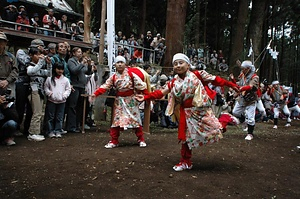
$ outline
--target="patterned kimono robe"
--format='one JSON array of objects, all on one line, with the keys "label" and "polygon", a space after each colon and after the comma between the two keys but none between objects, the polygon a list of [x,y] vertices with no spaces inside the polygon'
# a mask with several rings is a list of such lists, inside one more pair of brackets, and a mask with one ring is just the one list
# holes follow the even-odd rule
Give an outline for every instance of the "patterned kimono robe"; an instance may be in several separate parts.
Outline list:
[{"label": "patterned kimono robe", "polygon": [[[223,137],[221,132],[222,126],[217,119],[213,113],[211,107],[211,100],[207,94],[202,83],[193,72],[188,71],[185,78],[181,79],[178,75],[175,76],[173,81],[168,84],[168,87],[170,91],[170,96],[168,102],[168,106],[166,110],[166,115],[170,116],[174,114],[179,124],[178,131],[178,139],[182,141],[186,142],[190,149],[210,143],[216,142]],[[193,106],[193,98],[203,101],[203,105],[199,107]],[[196,89],[200,86],[201,93],[201,98],[198,96],[200,93],[196,93]]]},{"label": "patterned kimono robe", "polygon": [[114,115],[112,125],[111,127],[120,127],[125,129],[132,128],[138,128],[142,125],[139,108],[139,102],[133,98],[136,89],[141,91],[147,88],[146,84],[139,76],[134,73],[130,75],[127,68],[120,75],[117,71],[114,75],[110,76],[104,84],[99,87],[106,90],[112,89],[110,88],[115,87],[117,92],[116,97],[114,104]]}]

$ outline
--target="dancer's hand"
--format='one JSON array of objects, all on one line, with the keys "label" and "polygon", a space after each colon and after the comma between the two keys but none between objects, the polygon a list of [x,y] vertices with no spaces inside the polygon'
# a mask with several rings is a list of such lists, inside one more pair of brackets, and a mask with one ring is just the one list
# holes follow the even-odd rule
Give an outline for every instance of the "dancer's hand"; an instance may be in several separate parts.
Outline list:
[{"label": "dancer's hand", "polygon": [[135,97],[136,100],[140,102],[144,101],[144,95],[140,94],[136,94]]},{"label": "dancer's hand", "polygon": [[89,102],[91,103],[95,101],[96,97],[95,93],[94,95],[93,93],[90,97],[89,95]]}]

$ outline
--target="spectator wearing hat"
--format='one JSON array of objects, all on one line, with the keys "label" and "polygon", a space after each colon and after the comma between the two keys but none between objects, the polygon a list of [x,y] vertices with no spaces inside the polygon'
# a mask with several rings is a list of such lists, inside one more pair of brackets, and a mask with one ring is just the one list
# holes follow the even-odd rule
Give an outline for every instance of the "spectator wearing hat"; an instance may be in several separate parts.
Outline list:
[{"label": "spectator wearing hat", "polygon": [[[28,50],[19,49],[16,54],[16,56],[18,63],[19,74],[18,78],[16,82],[16,105],[17,111],[19,118],[18,122],[19,126],[19,129],[22,123],[24,124],[23,133],[24,135],[28,136],[29,134],[29,130],[32,117],[32,109],[30,101],[27,97],[31,94],[30,83],[30,78],[27,73],[27,69],[30,64],[31,60],[31,59],[27,51]],[[29,48],[37,48],[40,52],[44,52],[44,43],[42,40],[38,39],[33,39],[30,44]],[[26,112],[24,122],[23,121],[25,111],[26,109]]]},{"label": "spectator wearing hat", "polygon": [[20,5],[18,9],[19,13],[20,16],[24,10],[25,11],[26,11],[26,7],[24,5]]},{"label": "spectator wearing hat", "polygon": [[14,88],[14,83],[18,76],[17,62],[14,56],[10,53],[6,51],[6,47],[8,40],[4,32],[0,32],[0,90],[0,105],[1,103],[0,110],[0,142],[4,142],[4,144],[9,145],[15,145],[14,138],[13,140],[14,135],[17,131],[17,122],[18,118],[17,113],[15,109],[15,105],[13,101],[14,93],[15,93]]},{"label": "spectator wearing hat", "polygon": [[278,128],[278,121],[279,115],[281,111],[287,116],[287,122],[285,126],[287,127],[291,126],[290,112],[287,105],[288,97],[288,92],[284,87],[280,85],[278,80],[274,80],[272,83],[272,87],[268,92],[268,93],[271,97],[274,104],[274,110],[273,108],[274,114],[274,124],[273,128],[276,129]]},{"label": "spectator wearing hat", "polygon": [[89,101],[94,101],[96,97],[103,94],[108,90],[114,87],[117,91],[116,95],[116,99],[114,103],[114,115],[110,132],[111,139],[105,146],[105,148],[110,149],[117,147],[119,143],[119,139],[120,131],[125,130],[131,128],[135,129],[135,133],[138,139],[139,147],[146,147],[146,143],[143,134],[142,125],[139,108],[139,102],[134,98],[135,92],[140,92],[144,91],[147,87],[146,83],[137,75],[131,73],[130,68],[126,68],[126,59],[122,56],[117,56],[115,60],[116,66],[116,73],[109,77],[104,84],[101,85],[94,93],[91,97]]},{"label": "spectator wearing hat", "polygon": [[144,49],[145,47],[143,59],[145,63],[149,63],[149,60],[151,52],[149,49],[151,48],[151,44],[153,40],[152,34],[151,31],[147,31],[147,34],[145,38],[144,36],[143,45]]},{"label": "spectator wearing hat", "polygon": [[32,113],[33,113],[32,118],[30,124],[29,131],[28,140],[37,141],[42,141],[45,139],[42,133],[41,125],[41,121],[43,117],[43,106],[45,97],[44,84],[47,77],[51,76],[52,66],[51,61],[49,57],[44,55],[38,47],[34,47],[37,45],[32,45],[29,49],[28,53],[30,57],[30,62],[27,68],[27,73],[30,78],[30,86],[31,92],[28,98],[31,105]]},{"label": "spectator wearing hat", "polygon": [[[24,9],[19,16],[17,18],[16,23],[18,23],[26,25],[30,25],[30,22],[27,16],[27,13]],[[29,29],[29,28],[25,26],[18,26],[17,29],[23,31],[27,31],[28,33]]]},{"label": "spectator wearing hat", "polygon": [[31,30],[34,32],[40,34],[42,34],[42,30],[36,28],[41,27],[42,27],[42,22],[39,17],[39,14],[38,13],[34,13],[31,19],[30,20],[30,25],[34,27],[35,28]]},{"label": "spectator wearing hat", "polygon": [[[24,124],[23,133],[24,135],[28,136],[29,132],[29,129],[32,116],[32,112],[31,105],[27,96],[29,96],[31,91],[30,90],[30,79],[28,75],[27,74],[27,67],[28,67],[31,60],[30,56],[28,54],[27,50],[19,49],[16,54],[16,58],[18,63],[19,75],[15,85],[16,87],[16,107],[19,119],[18,121],[19,127],[19,129],[22,123]],[[43,52],[44,50],[44,45],[43,41],[39,39],[36,39],[31,41],[31,43],[30,47],[35,47],[39,49]],[[25,111],[26,109],[25,119],[23,123],[23,121]]]},{"label": "spectator wearing hat", "polygon": [[[43,22],[43,27],[48,29],[53,30],[57,29],[57,21],[55,17],[54,16],[54,10],[52,9],[48,9],[48,14],[44,15],[42,22]],[[52,36],[54,35],[53,31],[49,31],[45,30],[44,33],[46,35]]]},{"label": "spectator wearing hat", "polygon": [[72,34],[71,35],[71,40],[75,40],[75,39],[79,33],[77,27],[78,26],[74,23],[72,23],[70,28],[68,29],[68,33]]},{"label": "spectator wearing hat", "polygon": [[255,68],[251,61],[246,60],[239,64],[241,68],[241,72],[239,76],[239,81],[236,83],[240,86],[239,91],[239,95],[236,103],[234,107],[232,112],[235,117],[240,118],[240,120],[245,120],[247,126],[248,127],[244,130],[249,132],[245,138],[245,140],[249,140],[249,141],[253,139],[253,133],[255,125],[255,117],[256,103],[258,98],[256,93],[259,87],[259,78],[255,73]]},{"label": "spectator wearing hat", "polygon": [[6,48],[8,40],[7,37],[4,32],[0,32],[0,80],[0,89],[11,89],[12,94],[10,95],[14,97],[15,97],[15,82],[17,79],[18,75],[18,71],[17,62],[15,56],[7,51]]},{"label": "spectator wearing hat", "polygon": [[[3,15],[2,16],[3,20],[9,21],[12,22],[16,22],[18,15],[19,15],[17,10],[16,6],[12,5],[7,5],[9,6],[4,7]],[[14,28],[14,24],[6,24],[5,26],[7,27]]]},{"label": "spectator wearing hat", "polygon": [[84,29],[84,23],[81,19],[80,21],[78,21],[76,29],[77,29],[77,33],[78,33],[75,38],[76,40],[83,41]]}]

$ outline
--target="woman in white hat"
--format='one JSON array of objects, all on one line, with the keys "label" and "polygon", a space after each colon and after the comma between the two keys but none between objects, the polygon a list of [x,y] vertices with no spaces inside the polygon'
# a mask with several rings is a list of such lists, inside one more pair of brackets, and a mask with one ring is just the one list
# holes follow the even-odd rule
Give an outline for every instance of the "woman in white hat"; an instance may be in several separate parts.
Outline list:
[{"label": "woman in white hat", "polygon": [[187,170],[192,168],[192,163],[191,159],[192,153],[192,149],[207,144],[216,142],[223,137],[222,132],[223,128],[222,125],[215,116],[211,108],[212,100],[201,82],[207,79],[215,81],[216,77],[205,72],[201,76],[202,80],[199,79],[195,73],[190,71],[191,64],[189,58],[185,55],[181,53],[178,53],[173,56],[173,69],[176,74],[173,80],[169,82],[167,87],[161,90],[157,90],[147,95],[139,95],[135,98],[140,101],[147,100],[159,99],[170,92],[170,95],[166,111],[166,115],[174,117],[178,122],[178,140],[182,143],[181,150],[181,161],[172,168],[176,171],[180,171]]},{"label": "woman in white hat", "polygon": [[116,91],[116,98],[114,104],[114,108],[112,125],[110,129],[110,133],[111,139],[105,146],[105,148],[109,149],[117,147],[120,141],[118,140],[121,130],[126,130],[130,128],[135,129],[135,132],[138,139],[138,143],[140,147],[145,147],[147,146],[144,138],[141,119],[140,114],[139,106],[139,102],[134,98],[135,92],[142,92],[146,90],[147,86],[145,82],[137,75],[131,72],[126,67],[126,59],[122,56],[117,56],[115,60],[116,73],[109,77],[104,84],[101,85],[94,93],[91,97],[89,101],[93,102],[97,96],[104,94],[108,90],[114,88]]}]

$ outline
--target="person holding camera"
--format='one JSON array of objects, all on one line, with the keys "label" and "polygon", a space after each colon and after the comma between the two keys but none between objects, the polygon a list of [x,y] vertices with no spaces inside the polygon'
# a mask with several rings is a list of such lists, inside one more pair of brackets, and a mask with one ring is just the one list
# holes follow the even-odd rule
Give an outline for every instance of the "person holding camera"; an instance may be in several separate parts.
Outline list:
[{"label": "person holding camera", "polygon": [[[28,97],[31,93],[30,86],[30,79],[28,75],[27,74],[27,67],[28,67],[31,60],[30,56],[28,54],[28,50],[23,49],[19,49],[16,54],[16,57],[18,64],[19,75],[15,83],[16,101],[15,101],[17,112],[18,112],[19,122],[18,120],[19,125],[24,124],[23,133],[26,137],[29,135],[29,129],[30,123],[32,116],[32,111],[30,103]],[[30,44],[29,48],[33,48],[34,47],[39,49],[43,52],[45,51],[44,48],[44,43],[42,40],[38,39],[33,39]],[[24,119],[24,114],[26,110],[25,118],[26,119]],[[21,128],[21,126],[18,127]]]},{"label": "person holding camera", "polygon": [[31,61],[27,69],[27,73],[30,78],[30,85],[31,93],[28,97],[32,110],[33,114],[31,119],[29,131],[28,140],[38,141],[42,141],[45,139],[43,135],[41,135],[41,120],[43,116],[43,107],[45,95],[44,88],[44,83],[47,77],[51,76],[52,66],[50,58],[42,53],[40,49],[35,47],[31,47],[28,53],[31,59]]},{"label": "person holding camera", "polygon": [[14,135],[17,131],[18,123],[17,124],[18,119],[18,115],[15,108],[14,102],[14,97],[10,97],[11,90],[7,89],[1,89],[0,100],[0,142],[8,146],[10,146],[17,144],[14,140]]},{"label": "person holding camera", "polygon": [[68,61],[68,67],[70,74],[70,78],[72,86],[72,91],[69,97],[69,103],[66,109],[67,113],[66,124],[66,130],[71,133],[76,133],[80,132],[80,124],[82,120],[83,116],[83,109],[84,97],[80,95],[85,94],[85,88],[87,81],[86,74],[90,74],[92,66],[91,65],[91,59],[87,56],[83,56],[81,48],[75,46],[72,50],[72,57]]}]

